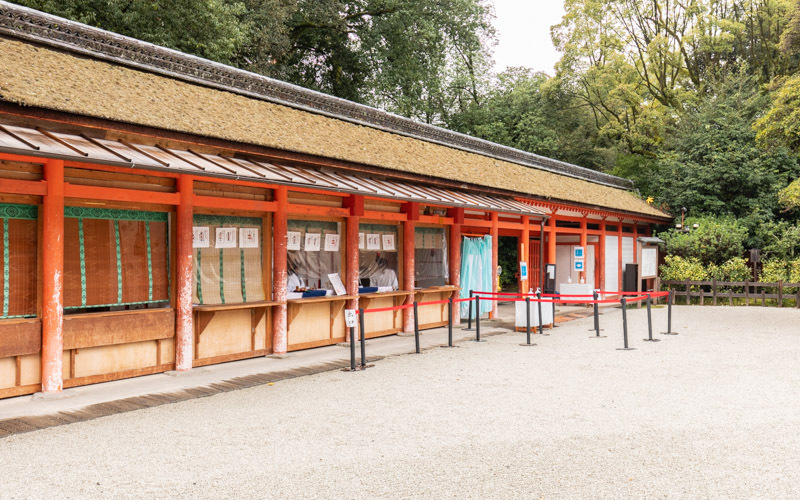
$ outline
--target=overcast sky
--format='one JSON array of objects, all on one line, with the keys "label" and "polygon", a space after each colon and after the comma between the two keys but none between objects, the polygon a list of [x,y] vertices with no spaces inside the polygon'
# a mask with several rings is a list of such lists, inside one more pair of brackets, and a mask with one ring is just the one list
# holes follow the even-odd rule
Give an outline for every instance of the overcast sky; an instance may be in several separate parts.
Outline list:
[{"label": "overcast sky", "polygon": [[553,46],[550,36],[550,27],[560,22],[564,13],[563,0],[494,0],[496,19],[494,25],[497,30],[499,42],[494,51],[495,71],[500,72],[510,66],[523,66],[554,75],[554,66],[560,56]]}]

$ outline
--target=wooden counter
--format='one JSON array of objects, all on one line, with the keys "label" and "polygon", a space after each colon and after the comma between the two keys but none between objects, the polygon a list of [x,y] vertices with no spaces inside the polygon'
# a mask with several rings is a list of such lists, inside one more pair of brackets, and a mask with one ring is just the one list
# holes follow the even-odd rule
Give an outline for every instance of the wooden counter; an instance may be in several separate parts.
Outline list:
[{"label": "wooden counter", "polygon": [[[397,310],[395,311],[386,311],[374,313],[367,313],[365,316],[365,338],[371,338],[385,336],[395,334],[402,331],[402,311]],[[359,307],[363,309],[393,307],[402,305],[406,299],[412,292],[399,290],[401,291],[379,292],[363,294],[359,295]]]},{"label": "wooden counter", "polygon": [[[447,311],[447,304],[422,306],[418,306],[419,324],[419,329],[427,329],[446,326],[448,322]],[[458,293],[459,287],[450,285],[447,285],[415,290],[415,299],[417,303],[446,300]]]},{"label": "wooden counter", "polygon": [[284,303],[276,301],[258,301],[232,304],[213,304],[193,305],[194,319],[194,354],[193,367],[266,355],[271,352],[272,336],[271,308]]},{"label": "wooden counter", "polygon": [[358,296],[353,295],[327,296],[292,299],[287,300],[287,329],[288,351],[334,344],[344,341],[346,337],[346,328],[344,318],[345,302]]}]

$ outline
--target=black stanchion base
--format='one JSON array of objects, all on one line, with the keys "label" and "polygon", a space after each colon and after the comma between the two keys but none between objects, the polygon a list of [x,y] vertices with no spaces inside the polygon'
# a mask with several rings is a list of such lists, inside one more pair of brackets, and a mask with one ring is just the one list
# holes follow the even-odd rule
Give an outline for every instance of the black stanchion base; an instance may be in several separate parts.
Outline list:
[{"label": "black stanchion base", "polygon": [[678,335],[678,332],[661,332],[662,335]]},{"label": "black stanchion base", "polygon": [[660,339],[655,339],[645,338],[647,339],[643,339],[643,341],[654,342],[660,342]]},{"label": "black stanchion base", "polygon": [[451,346],[447,345],[443,345],[439,347],[444,348],[456,348],[461,347],[456,345]]},{"label": "black stanchion base", "polygon": [[[591,331],[593,332],[597,330],[594,328],[589,328],[591,329],[587,329],[587,331]],[[605,330],[601,328],[600,331],[604,331]]]},{"label": "black stanchion base", "polygon": [[531,344],[525,343],[521,343],[518,345],[523,346],[537,346],[537,344],[535,343],[529,343]]},{"label": "black stanchion base", "polygon": [[473,328],[462,328],[462,331],[475,331],[475,329]]},{"label": "black stanchion base", "polygon": [[482,343],[487,341],[484,339],[479,339],[481,340],[476,339],[471,339],[470,341],[474,342],[478,342]]},{"label": "black stanchion base", "polygon": [[546,333],[537,333],[537,335],[546,336],[550,336],[550,334]]},{"label": "black stanchion base", "polygon": [[627,351],[634,350],[637,348],[618,348],[615,350],[620,350]]},{"label": "black stanchion base", "polygon": [[601,335],[602,336],[593,335],[588,338],[607,338],[607,336]]},{"label": "black stanchion base", "polygon": [[360,365],[360,369],[363,370],[376,366],[373,364],[367,364],[365,365]]},{"label": "black stanchion base", "polygon": [[[362,371],[366,368],[361,366],[363,365],[359,365],[354,369],[349,368],[351,367],[344,368],[340,371],[347,372],[353,372]],[[374,366],[372,365],[367,365],[370,366]]]}]

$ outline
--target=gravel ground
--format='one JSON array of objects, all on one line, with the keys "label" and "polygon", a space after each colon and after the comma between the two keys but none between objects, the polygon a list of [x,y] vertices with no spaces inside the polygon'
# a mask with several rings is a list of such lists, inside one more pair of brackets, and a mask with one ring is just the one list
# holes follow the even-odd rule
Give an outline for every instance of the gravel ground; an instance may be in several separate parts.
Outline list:
[{"label": "gravel ground", "polygon": [[[0,498],[89,497],[326,497],[508,497],[563,498],[586,497],[723,497],[727,498],[792,497],[800,496],[800,336],[796,330],[800,312],[791,309],[676,307],[674,329],[682,333],[652,344],[640,341],[646,334],[645,310],[629,310],[631,351],[621,351],[621,315],[618,310],[601,316],[607,339],[589,339],[591,318],[566,323],[547,337],[535,337],[538,347],[519,347],[523,334],[496,335],[484,343],[464,342],[456,349],[436,349],[382,360],[364,373],[330,372],[245,390],[0,439]],[[653,310],[658,332],[666,325],[666,308]]]}]

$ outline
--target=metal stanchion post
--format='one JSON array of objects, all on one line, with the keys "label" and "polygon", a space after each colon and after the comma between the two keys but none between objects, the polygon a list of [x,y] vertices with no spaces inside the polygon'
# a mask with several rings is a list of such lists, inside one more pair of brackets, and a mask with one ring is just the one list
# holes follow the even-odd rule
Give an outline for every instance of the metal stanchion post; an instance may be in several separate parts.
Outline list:
[{"label": "metal stanchion post", "polygon": [[667,300],[668,306],[667,304],[668,314],[668,327],[666,332],[661,332],[662,335],[677,335],[679,332],[672,332],[672,305],[674,301],[673,295],[674,291],[669,289],[668,302]]},{"label": "metal stanchion post", "polygon": [[364,309],[359,309],[359,330],[360,334],[361,362],[361,368],[365,370],[366,366],[365,344],[366,340],[365,335],[365,320]]},{"label": "metal stanchion post", "polygon": [[[544,333],[543,321],[542,308],[542,301],[541,303],[542,295],[542,291],[537,290],[536,294],[537,298],[538,323],[538,334],[548,336],[549,334]],[[555,323],[555,316],[553,316],[553,326]]]},{"label": "metal stanchion post", "polygon": [[453,347],[452,331],[453,323],[452,319],[453,307],[453,296],[451,295],[448,302],[448,343],[447,347]]},{"label": "metal stanchion post", "polygon": [[524,346],[535,346],[535,343],[531,344],[531,330],[530,307],[530,297],[526,295],[525,299],[526,317],[526,343],[519,345]]},{"label": "metal stanchion post", "polygon": [[481,314],[480,307],[480,295],[475,295],[476,315],[475,325],[476,337],[473,341],[480,342],[484,342],[480,338],[480,318]]},{"label": "metal stanchion post", "polygon": [[628,345],[627,319],[627,306],[625,297],[622,297],[620,300],[622,310],[623,326],[624,348],[619,348],[616,350],[632,350],[635,348],[629,348]]},{"label": "metal stanchion post", "polygon": [[349,327],[350,339],[350,368],[344,368],[343,371],[350,371],[352,372],[357,370],[356,365],[355,342],[355,327]]},{"label": "metal stanchion post", "polygon": [[418,316],[418,306],[416,301],[413,302],[414,325],[415,343],[416,353],[419,354],[420,352],[419,329]]},{"label": "metal stanchion post", "polygon": [[463,330],[467,331],[473,331],[472,324],[473,302],[472,300],[473,296],[473,290],[469,290],[469,296],[470,300],[468,302],[468,325],[466,329]]},{"label": "metal stanchion post", "polygon": [[648,338],[644,341],[657,342],[661,339],[654,339],[652,335],[652,327],[651,304],[651,296],[648,292],[646,302],[647,313],[648,325]]},{"label": "metal stanchion post", "polygon": [[599,304],[598,302],[599,298],[599,294],[598,290],[593,290],[593,299],[594,301],[593,306],[594,324],[594,328],[589,330],[590,331],[595,330],[595,335],[589,338],[604,338],[607,336],[601,336],[600,333],[601,330],[599,324]]}]

